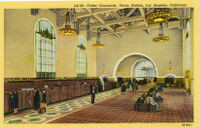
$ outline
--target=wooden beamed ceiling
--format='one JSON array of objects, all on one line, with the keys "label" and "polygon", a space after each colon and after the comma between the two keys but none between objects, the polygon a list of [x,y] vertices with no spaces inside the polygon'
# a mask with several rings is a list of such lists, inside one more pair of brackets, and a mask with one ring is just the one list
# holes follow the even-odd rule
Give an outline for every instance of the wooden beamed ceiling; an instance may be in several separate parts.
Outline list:
[{"label": "wooden beamed ceiling", "polygon": [[[121,37],[120,33],[122,32],[131,31],[138,29],[140,29],[144,30],[149,34],[151,33],[149,29],[161,27],[160,26],[160,24],[148,24],[145,19],[145,16],[150,13],[154,11],[154,9],[150,8],[79,8],[81,9],[76,9],[77,15],[77,19],[79,26],[80,31],[87,31],[87,22],[86,22],[89,16],[91,17],[90,23],[91,27],[92,34],[95,35],[97,31],[96,32],[97,28],[101,28],[102,30],[102,35],[114,35],[118,37]],[[183,9],[179,8],[180,9],[176,8],[177,9],[170,9],[170,14],[171,12],[173,20],[168,22],[168,28],[179,28],[180,26],[180,19],[182,19],[183,11]],[[61,13],[62,19],[65,19],[65,15],[68,9],[67,9],[61,8],[63,9],[49,9],[56,14]],[[183,17],[186,18],[190,18],[190,14],[189,17]]]}]

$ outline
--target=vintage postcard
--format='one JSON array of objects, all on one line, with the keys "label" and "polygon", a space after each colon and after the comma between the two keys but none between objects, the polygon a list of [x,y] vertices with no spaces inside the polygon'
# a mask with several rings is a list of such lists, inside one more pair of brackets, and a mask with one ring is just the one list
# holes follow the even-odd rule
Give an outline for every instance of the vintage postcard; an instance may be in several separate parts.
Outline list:
[{"label": "vintage postcard", "polygon": [[199,127],[199,73],[200,51],[199,36],[200,30],[199,19],[199,3],[197,0],[167,1],[155,0],[149,1],[145,0],[139,1],[130,0],[122,1],[87,1],[0,1],[0,17],[1,71],[1,124],[3,126],[27,126],[31,127],[42,126],[125,126],[137,126],[180,127]]}]

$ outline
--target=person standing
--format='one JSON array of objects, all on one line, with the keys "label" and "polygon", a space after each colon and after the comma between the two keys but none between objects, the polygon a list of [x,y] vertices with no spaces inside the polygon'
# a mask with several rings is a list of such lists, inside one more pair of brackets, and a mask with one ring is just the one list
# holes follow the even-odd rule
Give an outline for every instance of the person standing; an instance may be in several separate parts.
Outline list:
[{"label": "person standing", "polygon": [[13,94],[11,94],[11,108],[13,111],[13,113],[17,113],[18,111],[18,95],[17,90],[14,90]]},{"label": "person standing", "polygon": [[41,104],[43,100],[43,97],[42,90],[39,90],[39,97],[40,99],[39,100]]},{"label": "person standing", "polygon": [[36,91],[38,90],[34,89],[33,102],[33,106],[35,111],[37,108],[37,104]]},{"label": "person standing", "polygon": [[46,97],[46,92],[44,88],[42,91],[42,102],[40,103],[41,113],[45,113],[46,111],[47,104]]},{"label": "person standing", "polygon": [[98,88],[100,89],[98,89],[101,95],[102,90],[103,92],[102,88],[103,90],[101,82],[99,80],[98,83],[97,83],[99,87]]},{"label": "person standing", "polygon": [[157,78],[155,76],[154,78],[154,83],[158,82],[157,81]]},{"label": "person standing", "polygon": [[40,107],[40,100],[39,89],[37,89],[36,91],[35,89],[35,94],[33,99],[34,105],[34,110],[38,110]]},{"label": "person standing", "polygon": [[138,89],[138,83],[136,83],[135,86],[136,92]]},{"label": "person standing", "polygon": [[95,96],[96,90],[95,85],[92,85],[91,96],[91,102],[92,104],[95,103]]},{"label": "person standing", "polygon": [[133,93],[135,92],[135,84],[134,79],[131,83],[131,85]]},{"label": "person standing", "polygon": [[129,89],[131,84],[131,80],[128,80],[127,89]]},{"label": "person standing", "polygon": [[96,94],[98,94],[99,90],[99,86],[97,82],[95,85],[96,89]]},{"label": "person standing", "polygon": [[44,88],[42,91],[43,98],[42,96],[42,101],[43,103],[47,103],[46,98],[46,92]]},{"label": "person standing", "polygon": [[121,92],[125,92],[126,90],[125,81],[121,86]]}]

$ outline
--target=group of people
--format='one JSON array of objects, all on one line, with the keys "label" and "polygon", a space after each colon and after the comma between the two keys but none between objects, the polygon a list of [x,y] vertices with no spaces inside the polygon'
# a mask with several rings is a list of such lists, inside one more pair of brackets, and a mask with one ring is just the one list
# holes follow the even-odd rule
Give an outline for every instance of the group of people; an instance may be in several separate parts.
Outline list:
[{"label": "group of people", "polygon": [[100,81],[98,81],[97,84],[92,84],[94,85],[96,90],[95,89],[96,94],[100,93],[104,91],[104,88]]},{"label": "group of people", "polygon": [[158,111],[159,113],[160,109],[160,104],[163,100],[163,99],[160,95],[160,94],[163,90],[162,86],[158,85],[155,85],[155,86],[149,89],[147,93],[144,93],[139,97],[134,105],[135,110],[136,109],[136,105],[139,103],[149,104],[154,105],[156,105],[156,111]]},{"label": "group of people", "polygon": [[[33,100],[33,104],[34,110],[40,110],[41,108],[41,103],[46,103],[46,93],[44,89],[43,90],[37,89],[35,89],[34,92]],[[19,101],[18,92],[17,90],[14,90],[9,92],[10,98],[10,103],[9,103],[11,110],[13,113],[17,113],[18,112],[19,104],[18,105]],[[46,112],[46,109],[45,110]]]},{"label": "group of people", "polygon": [[138,90],[139,89],[139,85],[143,85],[148,83],[149,82],[145,79],[143,80],[139,80],[139,81],[135,79],[132,79],[132,81],[130,80],[128,80],[120,82],[121,90],[121,92],[125,92],[126,90],[127,89],[132,88],[133,93],[134,92]]},{"label": "group of people", "polygon": [[34,92],[33,102],[34,110],[38,110],[39,114],[41,111],[41,106],[43,110],[46,112],[46,108],[45,107],[42,107],[42,105],[42,104],[46,104],[47,103],[46,98],[46,93],[45,89],[40,90],[42,89],[35,89]]},{"label": "group of people", "polygon": [[145,78],[142,80],[137,80],[139,81],[136,80],[139,85],[144,85],[148,83],[149,82],[151,81],[149,81]]}]

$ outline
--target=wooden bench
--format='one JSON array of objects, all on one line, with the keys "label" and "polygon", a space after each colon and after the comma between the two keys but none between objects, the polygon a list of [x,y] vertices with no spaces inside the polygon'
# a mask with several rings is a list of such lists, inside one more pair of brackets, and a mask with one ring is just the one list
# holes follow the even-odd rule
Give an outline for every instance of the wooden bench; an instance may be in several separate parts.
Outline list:
[{"label": "wooden bench", "polygon": [[156,105],[147,104],[143,103],[137,103],[136,106],[136,111],[143,112],[156,112]]}]

